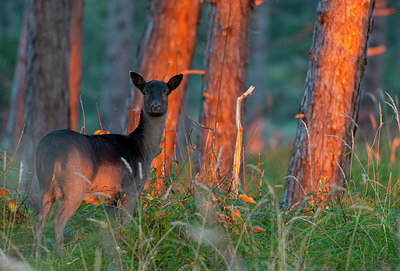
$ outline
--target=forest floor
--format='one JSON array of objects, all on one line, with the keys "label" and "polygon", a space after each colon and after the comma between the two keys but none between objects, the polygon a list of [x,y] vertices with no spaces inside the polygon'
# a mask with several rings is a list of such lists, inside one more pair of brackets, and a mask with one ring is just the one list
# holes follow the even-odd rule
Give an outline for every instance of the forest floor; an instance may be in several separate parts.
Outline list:
[{"label": "forest floor", "polygon": [[[109,219],[103,205],[82,205],[66,226],[65,243],[66,253],[64,257],[58,256],[55,249],[54,229],[51,221],[54,217],[54,212],[49,216],[44,233],[44,245],[38,258],[35,254],[34,236],[37,218],[11,189],[9,195],[0,197],[0,259],[3,252],[16,260],[28,263],[32,268],[40,270],[277,270],[399,270],[399,244],[398,231],[400,162],[390,163],[390,140],[380,140],[388,142],[370,148],[360,143],[353,153],[347,186],[341,203],[331,200],[325,203],[323,208],[311,205],[300,205],[290,209],[282,209],[279,204],[284,187],[290,153],[289,148],[266,151],[259,160],[258,156],[246,158],[246,186],[240,199],[229,199],[216,188],[200,187],[195,194],[189,193],[181,177],[173,174],[167,182],[173,188],[166,194],[152,197],[149,190],[142,195],[132,223],[126,227]],[[19,166],[11,164],[0,172],[0,187],[8,179],[18,180]],[[262,180],[262,187],[255,185]]]}]

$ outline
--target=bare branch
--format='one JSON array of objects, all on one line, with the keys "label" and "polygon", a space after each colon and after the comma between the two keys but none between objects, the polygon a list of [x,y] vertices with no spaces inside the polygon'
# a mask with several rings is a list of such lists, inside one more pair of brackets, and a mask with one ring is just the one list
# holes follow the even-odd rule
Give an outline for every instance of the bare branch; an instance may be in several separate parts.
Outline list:
[{"label": "bare branch", "polygon": [[243,128],[241,124],[241,111],[240,109],[242,101],[252,94],[253,90],[254,90],[254,86],[250,86],[249,88],[244,94],[237,98],[236,111],[236,117],[237,135],[235,149],[234,157],[233,170],[233,178],[231,187],[231,191],[235,194],[239,193],[238,192],[239,176],[240,165],[241,151],[242,146]]}]

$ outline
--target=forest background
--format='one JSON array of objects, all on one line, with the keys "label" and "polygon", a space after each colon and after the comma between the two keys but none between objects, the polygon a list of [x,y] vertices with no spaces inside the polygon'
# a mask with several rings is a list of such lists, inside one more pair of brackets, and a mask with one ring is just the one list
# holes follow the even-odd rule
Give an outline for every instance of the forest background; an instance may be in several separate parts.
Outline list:
[{"label": "forest background", "polygon": [[[272,0],[255,7],[252,20],[247,86],[254,85],[256,90],[246,101],[245,133],[247,138],[244,144],[246,154],[254,154],[243,159],[263,169],[264,192],[245,191],[259,203],[255,208],[249,200],[245,203],[239,201],[221,202],[215,220],[221,224],[232,222],[225,228],[229,237],[214,246],[201,238],[204,232],[218,235],[220,228],[203,224],[196,216],[193,198],[177,193],[167,201],[150,197],[142,199],[143,212],[139,209],[134,228],[119,233],[120,240],[105,240],[98,229],[104,226],[91,207],[82,208],[66,230],[70,255],[64,260],[53,255],[43,262],[35,262],[31,247],[26,244],[26,235],[33,244],[32,232],[35,218],[30,217],[26,224],[17,221],[25,214],[19,213],[2,225],[3,249],[40,268],[48,265],[67,269],[72,264],[78,269],[94,264],[92,259],[100,257],[102,267],[125,266],[131,269],[149,266],[175,269],[203,266],[213,269],[233,264],[264,268],[285,270],[289,267],[319,269],[355,269],[361,266],[365,269],[386,269],[398,266],[398,239],[396,229],[398,178],[398,166],[389,164],[389,150],[382,150],[383,161],[379,163],[379,153],[373,155],[374,159],[370,164],[369,156],[362,156],[360,164],[351,167],[351,175],[357,181],[346,193],[345,207],[331,204],[326,210],[312,209],[291,210],[284,212],[278,209],[288,167],[292,141],[296,132],[300,103],[303,95],[318,0]],[[83,18],[83,34],[82,73],[80,93],[85,111],[85,128],[88,135],[100,129],[96,103],[101,115],[105,109],[109,61],[107,51],[114,43],[107,26],[117,17],[110,15],[108,0],[86,0]],[[375,114],[381,102],[385,117],[394,132],[397,128],[391,110],[384,102],[388,99],[386,91],[398,104],[400,60],[400,37],[398,33],[400,2],[395,0],[382,1],[395,13],[386,16],[375,16],[375,27],[368,45],[379,49],[377,54],[370,54],[363,80],[363,96],[359,120],[370,123],[368,107],[368,91],[377,96],[372,105]],[[0,6],[0,139],[4,134],[8,118],[11,92],[23,22],[24,0],[2,0]],[[188,132],[192,129],[188,114],[193,120],[199,121],[202,96],[202,75],[190,75],[183,105],[183,118]],[[132,1],[131,48],[126,56],[132,62],[129,69],[134,70],[138,66],[137,57],[138,46],[146,24],[147,1]],[[204,70],[205,55],[209,22],[209,4],[204,2],[198,32],[196,50],[191,69]],[[370,165],[373,171],[370,178],[380,187],[362,186],[364,179],[361,168],[369,170]],[[175,229],[184,224],[171,224],[171,221],[186,222],[187,217],[191,224],[182,230]],[[179,261],[174,262],[176,253],[188,259],[183,267]],[[48,226],[46,243],[54,244],[51,233],[52,229]],[[86,213],[99,220],[87,226]],[[112,129],[116,125],[103,120],[104,129]],[[14,175],[18,175],[18,165],[12,165],[7,173],[12,170]],[[138,242],[143,239],[150,244],[145,248]],[[100,238],[102,249],[89,250],[97,245]],[[84,124],[81,110],[78,129]],[[360,130],[367,132],[371,127],[365,124]],[[100,233],[94,237],[86,233],[94,231]],[[219,251],[225,244],[230,252]],[[184,134],[180,128],[179,137],[184,142]],[[109,243],[115,243],[113,249],[107,250]],[[391,141],[384,146],[395,146]],[[128,70],[125,81],[129,83]],[[175,248],[172,257],[170,247]]]},{"label": "forest background", "polygon": [[[252,17],[249,66],[248,71],[248,85],[254,85],[256,90],[247,100],[246,120],[249,124],[256,120],[258,114],[262,113],[262,138],[274,148],[278,143],[285,147],[295,135],[297,121],[294,117],[298,112],[301,99],[304,93],[304,81],[308,66],[308,57],[316,14],[317,0],[285,0],[283,1],[267,1],[262,5],[257,7]],[[103,0],[98,1],[88,0],[85,4],[83,19],[82,73],[80,90],[86,116],[86,129],[89,134],[99,129],[96,105],[97,104],[101,113],[107,77],[107,64],[106,49],[112,42],[106,30],[108,21],[117,19],[108,14],[107,1]],[[0,94],[0,134],[4,133],[9,111],[11,90],[18,51],[17,50],[23,24],[24,0],[1,1],[0,5]],[[395,56],[400,53],[400,38],[394,26],[400,24],[400,15],[385,16],[380,41],[386,48],[386,52],[377,56],[371,56],[378,60],[378,70],[369,72],[367,68],[364,80],[378,81],[379,99],[384,90],[394,97],[400,93],[398,75],[400,63]],[[130,54],[125,57],[131,59],[131,70],[137,66],[137,48],[145,26],[147,7],[146,1],[134,1],[132,8],[132,38]],[[190,75],[184,105],[186,111],[194,120],[199,120],[201,103],[202,79],[200,75]],[[192,64],[192,69],[204,70],[205,45],[207,40],[209,9],[203,6],[198,32],[196,50]],[[398,8],[399,1],[389,0],[387,6]],[[260,132],[246,131],[249,137]],[[80,108],[80,128],[82,125],[82,113]],[[125,80],[129,82],[128,71]],[[105,128],[109,128],[111,124],[105,124]],[[191,123],[186,118],[185,123]],[[368,88],[364,82],[363,87]]]}]

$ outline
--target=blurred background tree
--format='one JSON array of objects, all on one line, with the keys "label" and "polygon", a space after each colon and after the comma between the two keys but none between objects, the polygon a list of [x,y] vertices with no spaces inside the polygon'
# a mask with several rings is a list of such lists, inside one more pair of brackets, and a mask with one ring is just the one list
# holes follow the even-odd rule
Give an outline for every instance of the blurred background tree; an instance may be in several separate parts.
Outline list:
[{"label": "blurred background tree", "polygon": [[26,46],[28,26],[28,11],[27,9],[28,5],[25,5],[23,16],[23,23],[21,32],[20,36],[18,52],[15,70],[12,82],[11,91],[10,95],[11,97],[9,106],[4,108],[9,108],[8,112],[4,112],[4,116],[8,113],[7,120],[7,124],[5,128],[4,139],[4,148],[9,151],[11,151],[15,149],[20,136],[22,133],[24,125],[24,112],[25,104],[24,106],[25,83],[26,61]]},{"label": "blurred background tree", "polygon": [[23,36],[20,32],[23,32],[24,10],[24,1],[20,0],[14,1],[10,0],[0,1],[0,71],[0,140],[4,139],[10,106],[13,83],[13,79],[16,67],[18,62],[22,62],[17,58],[18,54],[19,42]]},{"label": "blurred background tree", "polygon": [[374,131],[378,111],[377,103],[381,101],[384,96],[384,91],[382,87],[383,83],[382,79],[383,59],[386,49],[385,32],[386,34],[387,20],[388,16],[394,13],[395,9],[388,7],[386,0],[377,0],[375,6],[373,28],[369,42],[368,57],[368,61],[363,80],[361,105],[358,121],[359,126],[367,138],[371,139],[374,135]]},{"label": "blurred background tree", "polygon": [[124,133],[123,129],[124,125],[122,122],[126,113],[126,100],[130,97],[131,85],[128,74],[128,70],[132,70],[133,56],[133,38],[132,34],[137,27],[133,22],[133,15],[134,1],[128,0],[118,0],[114,1],[109,1],[107,7],[106,36],[107,34],[106,45],[106,63],[104,69],[104,84],[100,106],[102,123],[106,129],[113,132]]},{"label": "blurred background tree", "polygon": [[22,140],[22,161],[25,169],[22,179],[24,190],[30,197],[35,205],[39,203],[38,184],[32,185],[34,166],[34,153],[39,139],[52,130],[69,128],[69,76],[68,65],[70,53],[71,10],[72,6],[71,0],[50,1],[44,0],[30,0],[28,4],[28,26],[26,46],[26,66],[24,108],[25,131]]}]

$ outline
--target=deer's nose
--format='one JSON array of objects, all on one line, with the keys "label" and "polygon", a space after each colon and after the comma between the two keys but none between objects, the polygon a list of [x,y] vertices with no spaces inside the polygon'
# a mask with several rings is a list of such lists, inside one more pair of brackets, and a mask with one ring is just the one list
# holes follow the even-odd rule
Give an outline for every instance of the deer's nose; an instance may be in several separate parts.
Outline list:
[{"label": "deer's nose", "polygon": [[158,101],[153,101],[150,106],[151,110],[154,111],[159,111],[161,108],[161,103]]}]

